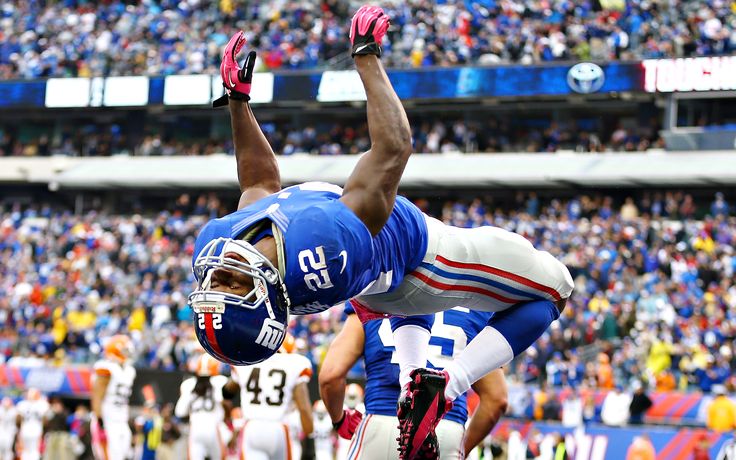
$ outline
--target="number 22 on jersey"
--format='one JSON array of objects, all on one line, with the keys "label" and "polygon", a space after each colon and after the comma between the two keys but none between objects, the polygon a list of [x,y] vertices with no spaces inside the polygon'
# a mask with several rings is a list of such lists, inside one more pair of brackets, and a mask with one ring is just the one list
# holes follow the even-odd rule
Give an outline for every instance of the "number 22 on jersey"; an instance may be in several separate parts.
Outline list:
[{"label": "number 22 on jersey", "polygon": [[328,289],[334,287],[331,281],[327,268],[326,259],[323,246],[317,246],[314,250],[306,249],[299,252],[298,257],[301,270],[305,273],[304,278],[304,282],[309,289],[313,291],[320,289]]}]

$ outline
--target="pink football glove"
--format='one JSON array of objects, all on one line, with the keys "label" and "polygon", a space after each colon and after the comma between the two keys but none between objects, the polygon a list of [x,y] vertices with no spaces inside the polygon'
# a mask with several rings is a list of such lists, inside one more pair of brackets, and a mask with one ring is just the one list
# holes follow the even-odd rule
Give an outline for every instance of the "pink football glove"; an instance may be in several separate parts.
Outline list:
[{"label": "pink football glove", "polygon": [[351,440],[358,426],[362,420],[363,414],[357,410],[351,409],[346,409],[341,420],[333,424],[333,427],[341,438]]},{"label": "pink football glove", "polygon": [[382,53],[381,44],[389,25],[389,18],[379,6],[362,6],[352,18],[351,27],[349,36],[352,44],[352,56],[361,55],[375,55],[380,57]]},{"label": "pink football glove", "polygon": [[250,51],[241,68],[236,59],[246,41],[243,31],[239,31],[230,40],[226,46],[224,51],[220,69],[223,85],[225,89],[225,94],[213,102],[213,107],[220,107],[228,104],[228,99],[249,101],[253,71],[255,63],[256,51]]}]

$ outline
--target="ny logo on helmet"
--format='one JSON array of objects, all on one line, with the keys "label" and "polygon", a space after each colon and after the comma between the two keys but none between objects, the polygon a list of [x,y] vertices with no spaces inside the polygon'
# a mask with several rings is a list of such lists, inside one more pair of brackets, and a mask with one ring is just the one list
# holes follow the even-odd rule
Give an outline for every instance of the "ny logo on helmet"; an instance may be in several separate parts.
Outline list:
[{"label": "ny logo on helmet", "polygon": [[285,325],[279,322],[271,319],[265,319],[259,334],[256,340],[256,343],[272,350],[278,349],[282,343],[285,331],[284,332]]}]

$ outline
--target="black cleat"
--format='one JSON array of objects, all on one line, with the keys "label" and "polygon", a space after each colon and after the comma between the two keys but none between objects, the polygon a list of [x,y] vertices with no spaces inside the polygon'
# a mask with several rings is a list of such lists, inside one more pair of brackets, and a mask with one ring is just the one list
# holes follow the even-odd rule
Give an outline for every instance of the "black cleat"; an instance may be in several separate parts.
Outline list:
[{"label": "black cleat", "polygon": [[[452,406],[452,402],[445,399],[444,392],[448,379],[446,372],[420,368],[412,371],[410,375],[411,381],[405,389],[398,403],[398,414],[400,435],[399,440],[399,460],[432,459],[438,458],[439,452],[439,446],[434,431],[437,425],[444,415]],[[431,435],[431,439],[426,444],[425,442]],[[435,457],[429,456],[434,452]]]}]

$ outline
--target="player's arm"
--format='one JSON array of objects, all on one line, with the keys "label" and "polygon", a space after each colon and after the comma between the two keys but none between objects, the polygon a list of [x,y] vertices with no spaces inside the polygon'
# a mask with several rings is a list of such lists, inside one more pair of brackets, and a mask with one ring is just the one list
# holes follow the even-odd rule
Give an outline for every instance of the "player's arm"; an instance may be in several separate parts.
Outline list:
[{"label": "player's arm", "polygon": [[110,372],[105,369],[96,369],[94,383],[92,388],[91,401],[91,405],[92,413],[94,414],[98,421],[102,420],[102,402],[111,378]]},{"label": "player's arm", "polygon": [[[354,16],[351,28],[351,39],[356,66],[367,95],[367,116],[371,146],[370,150],[361,157],[345,185],[341,201],[357,215],[373,235],[379,233],[391,214],[397,194],[399,182],[412,151],[411,132],[409,123],[401,102],[395,92],[379,59],[381,41],[388,26],[388,19],[379,7],[362,7]],[[357,23],[373,24],[364,31]]]},{"label": "player's arm", "polygon": [[241,192],[241,196],[238,207],[240,209],[264,197],[281,190],[281,182],[279,170],[275,155],[260,127],[248,102],[230,99],[229,105],[238,176]]},{"label": "player's arm", "polygon": [[180,385],[180,396],[175,406],[174,413],[175,416],[185,422],[189,415],[189,408],[191,401],[191,392],[187,387],[187,381],[186,381]]},{"label": "player's arm", "polygon": [[473,390],[478,394],[480,400],[478,406],[467,427],[464,442],[464,451],[467,455],[489,434],[500,418],[506,411],[508,398],[507,387],[503,371],[502,369],[496,369],[479,380],[472,385]]},{"label": "player's arm", "polygon": [[300,382],[294,387],[293,396],[294,402],[299,413],[301,422],[302,429],[305,435],[308,436],[312,434],[314,430],[313,415],[312,406],[309,394],[308,386],[306,382]]},{"label": "player's arm", "polygon": [[241,196],[238,209],[281,189],[280,175],[275,155],[256,119],[249,104],[252,77],[256,54],[251,50],[241,68],[236,59],[246,41],[243,32],[239,31],[230,40],[224,50],[220,71],[226,94],[214,102],[213,106],[229,105],[233,138]]},{"label": "player's arm", "polygon": [[319,373],[319,382],[320,394],[333,423],[340,422],[344,415],[343,408],[347,374],[363,354],[365,334],[361,323],[356,314],[352,314],[347,317],[342,329],[330,345]]}]

